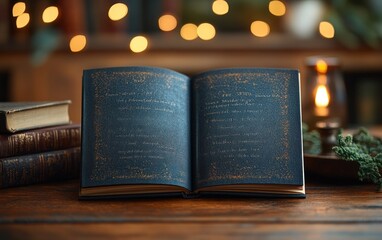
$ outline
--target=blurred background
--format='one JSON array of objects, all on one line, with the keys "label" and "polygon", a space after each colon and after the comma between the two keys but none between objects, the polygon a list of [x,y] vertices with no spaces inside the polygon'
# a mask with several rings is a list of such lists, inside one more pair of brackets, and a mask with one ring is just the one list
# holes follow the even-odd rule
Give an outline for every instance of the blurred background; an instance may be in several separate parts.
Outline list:
[{"label": "blurred background", "polygon": [[[347,109],[342,117],[347,126],[369,126],[382,125],[382,1],[376,0],[238,0],[125,0],[121,1],[107,0],[26,0],[22,1],[0,0],[0,101],[36,101],[72,99],[71,117],[74,122],[81,122],[81,85],[83,69],[103,67],[139,65],[166,67],[191,76],[210,69],[228,67],[252,67],[297,68],[301,73],[303,105],[303,116],[308,116],[311,108],[321,108],[314,113],[328,117],[339,109]],[[327,85],[331,98],[323,105],[308,105],[318,95],[317,87],[308,87],[311,82],[323,84],[321,75],[325,75],[325,81],[342,81],[344,86],[338,96],[346,96],[346,100],[328,112],[319,110],[338,100],[331,86]],[[316,62],[310,62],[311,57],[327,59],[327,72],[317,71]],[[332,70],[336,71],[337,75],[328,74]]]}]

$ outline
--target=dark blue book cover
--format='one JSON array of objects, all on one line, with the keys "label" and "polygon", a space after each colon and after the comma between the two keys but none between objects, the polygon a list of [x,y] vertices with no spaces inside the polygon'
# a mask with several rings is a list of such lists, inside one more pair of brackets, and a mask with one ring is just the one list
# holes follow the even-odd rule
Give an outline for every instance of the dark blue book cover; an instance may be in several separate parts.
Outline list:
[{"label": "dark blue book cover", "polygon": [[191,78],[171,70],[151,67],[122,67],[85,70],[83,76],[82,155],[81,198],[105,196],[180,193],[212,193],[216,192],[260,194],[304,195],[304,180],[302,151],[299,74],[297,70],[245,68],[238,68],[209,71]]}]

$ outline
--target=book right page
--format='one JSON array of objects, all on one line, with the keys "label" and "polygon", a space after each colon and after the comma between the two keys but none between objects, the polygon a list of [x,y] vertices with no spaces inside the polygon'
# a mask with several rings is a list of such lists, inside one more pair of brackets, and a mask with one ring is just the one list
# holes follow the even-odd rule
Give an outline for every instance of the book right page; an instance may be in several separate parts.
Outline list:
[{"label": "book right page", "polygon": [[295,70],[282,69],[234,68],[205,72],[193,78],[194,119],[195,137],[194,147],[196,152],[194,169],[195,180],[194,185],[196,189],[207,187],[231,184],[273,184],[304,185],[301,127],[300,94],[299,72]]}]

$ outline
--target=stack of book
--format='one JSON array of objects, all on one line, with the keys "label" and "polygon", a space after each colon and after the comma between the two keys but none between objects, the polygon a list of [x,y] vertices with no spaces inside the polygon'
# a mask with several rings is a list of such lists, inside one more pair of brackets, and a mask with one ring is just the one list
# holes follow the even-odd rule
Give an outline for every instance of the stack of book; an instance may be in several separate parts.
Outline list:
[{"label": "stack of book", "polygon": [[51,182],[75,178],[79,177],[81,157],[81,128],[79,124],[71,124],[68,111],[70,101],[57,101],[55,102],[38,102],[20,103],[12,102],[0,103],[0,188],[12,187],[47,182]]}]

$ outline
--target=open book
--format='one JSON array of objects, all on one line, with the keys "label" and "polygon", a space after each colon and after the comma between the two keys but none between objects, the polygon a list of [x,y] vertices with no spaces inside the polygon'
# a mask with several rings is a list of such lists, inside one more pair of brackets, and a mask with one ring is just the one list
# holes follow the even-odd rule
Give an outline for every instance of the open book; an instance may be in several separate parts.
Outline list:
[{"label": "open book", "polygon": [[235,68],[209,71],[190,78],[180,73],[166,69],[150,67],[121,67],[85,70],[83,76],[82,151],[82,169],[80,198],[147,195],[196,194],[233,194],[287,196],[303,197],[305,193],[302,148],[299,71],[295,70],[281,69]]}]

